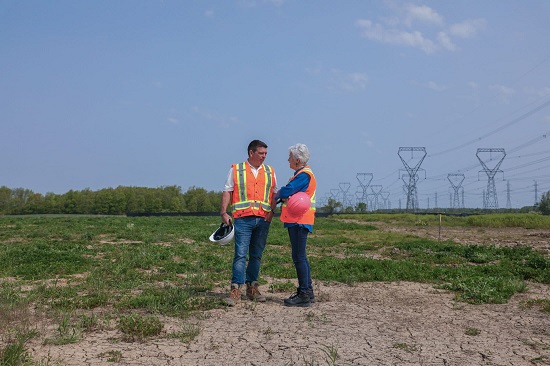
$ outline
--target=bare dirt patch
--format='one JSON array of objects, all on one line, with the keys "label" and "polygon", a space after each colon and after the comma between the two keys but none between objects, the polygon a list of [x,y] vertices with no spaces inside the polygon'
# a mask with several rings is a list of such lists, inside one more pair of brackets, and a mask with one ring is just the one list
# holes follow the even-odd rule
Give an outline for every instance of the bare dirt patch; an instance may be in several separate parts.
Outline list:
[{"label": "bare dirt patch", "polygon": [[388,231],[428,238],[432,240],[439,240],[443,241],[450,240],[454,241],[458,243],[470,245],[475,244],[485,245],[504,246],[510,247],[524,245],[540,250],[547,255],[550,255],[550,231],[548,230],[517,228],[491,228],[459,227],[441,227],[441,229],[437,226],[392,226],[385,223],[377,222],[370,222],[368,223],[383,230]]},{"label": "bare dirt patch", "polygon": [[[550,365],[550,316],[535,307],[525,307],[525,301],[532,299],[550,299],[550,285],[529,283],[527,292],[517,294],[506,304],[474,305],[456,302],[452,293],[437,289],[428,284],[402,282],[398,283],[366,283],[355,286],[316,283],[316,303],[308,308],[289,308],[282,305],[287,293],[269,293],[269,283],[261,286],[262,293],[269,295],[266,304],[243,301],[233,308],[217,309],[203,313],[199,319],[184,319],[162,318],[164,325],[163,336],[149,339],[143,342],[124,342],[121,332],[114,327],[83,334],[78,343],[59,346],[45,345],[38,339],[31,341],[30,349],[35,359],[59,360],[66,365],[361,365]],[[508,229],[444,228],[440,234],[437,227],[387,227],[377,224],[381,229],[401,232],[433,239],[452,240],[465,244],[528,245],[549,251],[548,232],[536,230]],[[165,335],[186,329],[190,323],[200,329],[199,335],[188,343]],[[225,296],[224,289],[218,289],[211,296]]]},{"label": "bare dirt patch", "polygon": [[[525,308],[522,304],[526,299],[550,298],[549,285],[529,284],[529,291],[514,297],[509,303],[500,305],[473,305],[455,302],[451,293],[435,289],[428,284],[403,283],[369,283],[351,287],[343,285],[317,285],[318,301],[309,308],[290,308],[282,306],[282,300],[287,294],[268,294],[268,301],[262,304],[243,301],[234,308],[212,310],[205,314],[206,318],[197,322],[201,334],[187,345],[179,340],[160,337],[142,342],[122,342],[120,332],[114,329],[86,334],[79,343],[60,346],[33,344],[32,351],[35,357],[48,357],[52,360],[62,360],[65,365],[113,365],[105,355],[120,354],[119,364],[132,365],[297,365],[331,364],[332,356],[337,354],[336,365],[550,365],[550,317],[535,308]],[[176,332],[190,321],[164,318],[165,332]],[[267,294],[267,284],[262,288]]]}]

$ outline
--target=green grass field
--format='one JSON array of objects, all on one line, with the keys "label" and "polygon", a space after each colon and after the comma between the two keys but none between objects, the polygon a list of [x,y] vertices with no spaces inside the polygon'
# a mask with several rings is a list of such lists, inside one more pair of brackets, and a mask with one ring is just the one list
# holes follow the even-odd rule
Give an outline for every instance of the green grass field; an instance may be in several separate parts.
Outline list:
[{"label": "green grass field", "polygon": [[[208,236],[219,226],[218,217],[103,217],[83,216],[29,217],[0,217],[0,332],[1,336],[0,365],[47,364],[46,360],[33,360],[25,346],[29,339],[43,336],[33,327],[33,318],[38,314],[56,324],[58,330],[55,337],[44,338],[44,343],[61,344],[77,342],[82,334],[115,324],[130,341],[159,334],[163,326],[158,316],[165,315],[184,319],[203,311],[223,306],[223,296],[213,296],[210,291],[216,287],[227,287],[231,276],[232,246],[219,246],[208,241]],[[317,219],[315,229],[308,242],[308,253],[315,281],[349,283],[376,281],[411,281],[427,283],[455,292],[457,301],[473,303],[505,303],[513,294],[526,290],[526,281],[550,284],[550,259],[530,247],[496,247],[479,244],[466,246],[450,241],[438,242],[410,235],[385,232],[368,223],[382,220],[393,225],[439,225],[439,216],[404,215],[354,215]],[[288,235],[277,218],[272,224],[260,274],[277,280],[270,288],[274,291],[292,291],[295,271],[291,260]],[[550,217],[524,214],[444,217],[443,226],[516,227],[550,229]],[[188,343],[200,331],[191,325],[186,332],[169,335]],[[550,300],[542,299],[537,304],[547,313]],[[102,309],[101,316],[91,310]]]}]

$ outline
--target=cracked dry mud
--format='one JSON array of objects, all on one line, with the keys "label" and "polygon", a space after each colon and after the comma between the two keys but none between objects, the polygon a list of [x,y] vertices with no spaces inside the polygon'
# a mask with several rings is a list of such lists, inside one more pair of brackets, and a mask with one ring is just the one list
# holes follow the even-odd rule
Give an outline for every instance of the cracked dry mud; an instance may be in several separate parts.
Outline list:
[{"label": "cracked dry mud", "polygon": [[[268,293],[269,283],[261,286],[261,291],[269,297],[266,303],[241,302],[235,308],[208,310],[201,319],[186,320],[163,318],[165,333],[177,331],[191,321],[200,327],[200,334],[189,343],[161,337],[131,343],[120,341],[122,335],[115,329],[85,333],[79,343],[60,346],[45,345],[34,339],[30,346],[34,358],[47,357],[51,360],[62,360],[62,364],[71,365],[321,365],[329,364],[352,365],[550,365],[550,316],[535,308],[525,308],[524,301],[530,299],[550,299],[550,285],[528,283],[528,291],[514,295],[507,304],[473,305],[454,301],[454,295],[427,284],[401,282],[397,283],[367,283],[351,286],[338,284],[328,285],[316,283],[317,302],[309,308],[290,308],[282,306],[283,299],[290,294]],[[549,232],[522,230],[473,230],[460,228],[445,231],[446,237],[464,243],[473,242],[474,237],[486,236],[484,244],[514,245],[525,244],[549,251]],[[417,236],[439,237],[438,228],[427,228],[403,229]],[[116,352],[121,356],[117,363],[108,359],[109,352]],[[224,289],[217,289],[212,296],[224,296]],[[338,357],[335,363],[331,363],[332,357],[337,351]]]}]

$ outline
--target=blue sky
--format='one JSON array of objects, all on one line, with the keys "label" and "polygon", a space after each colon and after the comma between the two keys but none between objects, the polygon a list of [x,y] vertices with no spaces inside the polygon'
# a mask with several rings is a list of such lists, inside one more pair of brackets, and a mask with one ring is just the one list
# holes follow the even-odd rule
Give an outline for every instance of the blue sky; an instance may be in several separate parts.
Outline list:
[{"label": "blue sky", "polygon": [[[381,186],[393,208],[406,205],[402,178],[405,166],[398,154],[399,147],[424,147],[426,152],[416,184],[419,208],[435,207],[449,207],[452,190],[448,174],[464,174],[464,199],[466,207],[481,207],[488,180],[476,155],[477,148],[505,148],[506,155],[495,178],[499,207],[506,207],[508,181],[512,208],[534,203],[536,182],[538,196],[550,189],[550,123],[550,4],[547,0],[439,1],[300,1],[296,0],[174,1],[72,1],[0,1],[0,133],[2,139],[1,186],[28,188],[41,193],[125,186],[155,187],[173,185],[221,190],[230,164],[245,160],[248,141],[258,138],[269,144],[268,162],[275,168],[280,184],[284,184],[292,173],[287,164],[288,147],[298,142],[307,144],[312,154],[310,163],[317,176],[320,201],[348,186],[349,199],[354,201],[359,187],[357,173],[372,173],[372,186]],[[420,155],[406,152],[405,162],[413,166]],[[497,161],[487,155],[485,159],[492,170]]]}]

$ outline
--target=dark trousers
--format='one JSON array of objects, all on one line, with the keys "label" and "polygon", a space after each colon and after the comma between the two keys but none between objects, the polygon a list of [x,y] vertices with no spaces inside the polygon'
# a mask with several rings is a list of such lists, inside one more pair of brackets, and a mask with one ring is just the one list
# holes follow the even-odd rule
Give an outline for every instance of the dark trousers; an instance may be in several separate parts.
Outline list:
[{"label": "dark trousers", "polygon": [[312,283],[310,271],[310,266],[308,261],[306,252],[307,238],[309,233],[309,229],[297,225],[295,225],[288,228],[288,230],[292,251],[292,258],[296,269],[299,287],[299,292],[312,290]]}]

